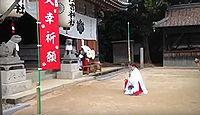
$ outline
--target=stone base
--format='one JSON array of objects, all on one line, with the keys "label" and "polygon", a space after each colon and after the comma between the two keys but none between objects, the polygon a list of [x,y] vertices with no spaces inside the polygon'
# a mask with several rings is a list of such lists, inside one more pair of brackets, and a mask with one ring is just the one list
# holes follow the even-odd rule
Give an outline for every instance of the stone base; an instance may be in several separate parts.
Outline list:
[{"label": "stone base", "polygon": [[26,80],[26,70],[24,69],[19,69],[15,70],[3,71],[0,72],[1,76],[1,82],[4,84],[12,83],[20,81],[22,81]]},{"label": "stone base", "polygon": [[73,63],[71,64],[61,64],[61,72],[75,72],[79,71],[79,67],[78,63]]},{"label": "stone base", "polygon": [[65,57],[61,58],[61,62],[62,64],[66,64],[77,63],[79,58],[74,55],[65,55],[63,56]]},{"label": "stone base", "polygon": [[57,72],[57,78],[60,79],[72,79],[81,78],[82,76],[82,71],[78,71],[74,72]]},{"label": "stone base", "polygon": [[32,88],[32,81],[30,80],[24,80],[26,81],[15,82],[17,83],[2,84],[2,96],[5,96],[17,93],[28,90]]}]

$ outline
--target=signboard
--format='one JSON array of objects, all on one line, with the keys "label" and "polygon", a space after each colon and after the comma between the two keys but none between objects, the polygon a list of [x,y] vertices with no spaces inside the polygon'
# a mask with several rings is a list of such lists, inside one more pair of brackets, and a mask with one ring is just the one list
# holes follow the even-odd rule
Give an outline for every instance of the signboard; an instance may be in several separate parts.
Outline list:
[{"label": "signboard", "polygon": [[42,70],[53,69],[60,69],[60,56],[59,33],[59,29],[58,12],[59,14],[58,5],[58,1],[56,0],[39,0],[39,12],[40,30],[40,43],[41,47],[40,52],[41,60],[40,58],[40,63]]}]

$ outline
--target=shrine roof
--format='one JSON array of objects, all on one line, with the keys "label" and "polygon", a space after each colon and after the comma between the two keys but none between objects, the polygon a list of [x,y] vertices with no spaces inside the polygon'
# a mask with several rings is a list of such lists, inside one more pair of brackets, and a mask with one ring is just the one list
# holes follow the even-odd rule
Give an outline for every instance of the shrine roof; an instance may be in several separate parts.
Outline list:
[{"label": "shrine roof", "polygon": [[164,18],[161,20],[154,23],[153,27],[170,27],[185,26],[189,26],[200,25],[200,3],[196,3],[192,4],[178,5],[177,5],[169,7],[165,14],[165,18]]},{"label": "shrine roof", "polygon": [[130,6],[130,3],[128,3],[128,0],[87,0],[90,1],[104,8],[108,8],[109,10],[109,8],[113,9],[122,10],[126,10],[129,8],[127,8],[129,4]]}]

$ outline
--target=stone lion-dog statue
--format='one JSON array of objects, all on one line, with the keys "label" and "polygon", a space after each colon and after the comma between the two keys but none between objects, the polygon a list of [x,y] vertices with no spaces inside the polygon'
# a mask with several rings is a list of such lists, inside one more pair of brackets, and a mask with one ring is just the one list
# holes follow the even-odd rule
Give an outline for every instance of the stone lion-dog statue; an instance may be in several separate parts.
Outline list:
[{"label": "stone lion-dog statue", "polygon": [[0,46],[0,57],[19,57],[18,53],[19,49],[19,47],[18,43],[22,40],[21,36],[17,35],[13,35],[9,41],[7,43],[3,42],[2,43]]},{"label": "stone lion-dog statue", "polygon": [[200,72],[200,59],[199,58],[195,58],[194,62],[196,63],[199,69]]}]

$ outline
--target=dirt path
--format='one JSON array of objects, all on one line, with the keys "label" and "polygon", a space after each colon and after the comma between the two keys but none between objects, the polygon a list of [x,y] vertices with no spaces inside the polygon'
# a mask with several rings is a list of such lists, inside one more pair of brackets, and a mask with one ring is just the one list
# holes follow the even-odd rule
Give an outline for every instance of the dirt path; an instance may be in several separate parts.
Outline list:
[{"label": "dirt path", "polygon": [[[115,78],[111,80],[97,81],[92,81],[79,84],[74,86],[70,86],[63,90],[49,94],[43,97],[43,115],[200,115],[200,73],[198,70],[190,69],[174,69],[152,68],[146,68],[141,71],[143,75],[149,94],[140,96],[130,96],[124,95],[122,91],[124,78],[129,74],[125,73],[119,75]],[[16,113],[15,115],[37,115],[36,105],[36,101],[31,101],[31,106]]]}]

